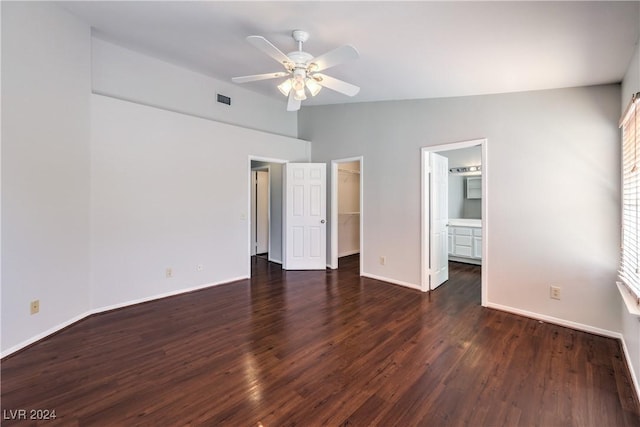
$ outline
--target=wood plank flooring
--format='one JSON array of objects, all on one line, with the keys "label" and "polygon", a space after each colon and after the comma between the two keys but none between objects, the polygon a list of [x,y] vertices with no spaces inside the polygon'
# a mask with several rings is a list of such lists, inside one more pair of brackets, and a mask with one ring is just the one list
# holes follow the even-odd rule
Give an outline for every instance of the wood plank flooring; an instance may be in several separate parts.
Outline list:
[{"label": "wood plank flooring", "polygon": [[[640,412],[618,341],[480,307],[480,267],[451,262],[451,279],[429,295],[358,276],[358,256],[341,259],[340,271],[285,272],[263,259],[254,258],[254,278],[93,316],[2,361],[2,395],[3,425],[122,426],[320,426],[640,426]],[[19,409],[55,409],[57,419],[39,422],[9,419]]]}]

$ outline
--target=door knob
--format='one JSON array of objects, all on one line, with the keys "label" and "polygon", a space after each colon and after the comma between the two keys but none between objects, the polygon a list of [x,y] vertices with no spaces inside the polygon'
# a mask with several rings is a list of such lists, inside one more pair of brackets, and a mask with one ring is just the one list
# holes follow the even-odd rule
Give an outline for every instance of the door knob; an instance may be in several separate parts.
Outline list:
[{"label": "door knob", "polygon": [[323,218],[320,222],[323,224],[326,222]]}]

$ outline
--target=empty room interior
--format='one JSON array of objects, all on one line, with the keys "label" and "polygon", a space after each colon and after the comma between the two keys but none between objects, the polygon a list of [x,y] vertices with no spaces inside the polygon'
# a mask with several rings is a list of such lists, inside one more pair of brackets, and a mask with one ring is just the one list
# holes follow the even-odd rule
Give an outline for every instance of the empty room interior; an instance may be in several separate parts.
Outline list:
[{"label": "empty room interior", "polygon": [[371,2],[97,1],[2,1],[1,6],[1,313],[1,404],[3,425],[446,426],[640,426],[640,159],[640,1]]}]

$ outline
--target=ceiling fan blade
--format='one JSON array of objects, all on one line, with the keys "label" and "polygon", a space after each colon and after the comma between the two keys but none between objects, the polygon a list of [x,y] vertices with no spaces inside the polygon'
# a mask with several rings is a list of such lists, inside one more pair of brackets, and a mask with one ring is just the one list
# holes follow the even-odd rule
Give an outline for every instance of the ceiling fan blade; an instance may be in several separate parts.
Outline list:
[{"label": "ceiling fan blade", "polygon": [[232,80],[235,83],[243,83],[262,80],[289,76],[289,72],[275,72],[271,73],[252,75],[236,77],[233,77]]},{"label": "ceiling fan blade", "polygon": [[265,53],[270,56],[278,62],[283,64],[291,60],[281,51],[266,39],[261,36],[248,36],[247,41],[257,48]]},{"label": "ceiling fan blade", "polygon": [[317,68],[312,71],[321,71],[334,66],[350,60],[357,59],[359,55],[358,51],[352,45],[344,45],[328,52],[313,59],[309,62],[317,64]]},{"label": "ceiling fan blade", "polygon": [[313,77],[320,85],[327,88],[344,94],[350,96],[355,96],[360,91],[359,87],[329,76],[322,74],[314,74]]},{"label": "ceiling fan blade", "polygon": [[294,92],[295,91],[291,90],[288,97],[287,110],[288,111],[297,111],[299,110],[301,105],[301,101],[295,99],[294,96]]}]

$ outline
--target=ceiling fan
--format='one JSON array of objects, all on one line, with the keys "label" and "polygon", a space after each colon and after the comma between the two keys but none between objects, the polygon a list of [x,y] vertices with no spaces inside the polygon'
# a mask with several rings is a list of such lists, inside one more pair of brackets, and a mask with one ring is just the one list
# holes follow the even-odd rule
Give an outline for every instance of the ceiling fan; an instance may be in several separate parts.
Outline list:
[{"label": "ceiling fan", "polygon": [[298,50],[285,54],[262,36],[250,36],[246,38],[248,42],[274,59],[284,66],[285,71],[231,78],[234,83],[243,83],[262,80],[286,77],[284,81],[277,86],[281,93],[288,97],[287,111],[298,111],[302,101],[307,99],[307,92],[312,96],[316,96],[320,91],[324,87],[349,96],[354,96],[360,91],[359,87],[318,72],[359,57],[358,51],[351,45],[342,46],[316,57],[302,50],[302,45],[309,39],[309,34],[301,30],[293,30],[292,35],[293,39],[297,42]]}]

